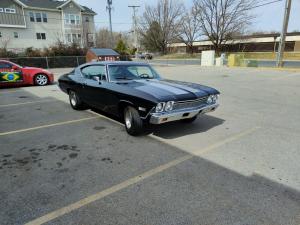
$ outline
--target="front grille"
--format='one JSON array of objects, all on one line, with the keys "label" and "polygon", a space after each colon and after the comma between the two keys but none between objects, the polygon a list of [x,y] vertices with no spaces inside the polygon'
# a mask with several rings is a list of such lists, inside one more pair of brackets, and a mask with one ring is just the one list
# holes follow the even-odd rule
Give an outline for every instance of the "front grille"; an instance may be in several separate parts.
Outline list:
[{"label": "front grille", "polygon": [[195,108],[199,107],[204,104],[206,104],[207,98],[209,97],[205,96],[207,97],[203,97],[193,100],[181,101],[175,102],[173,106],[173,110],[179,110],[189,108]]}]

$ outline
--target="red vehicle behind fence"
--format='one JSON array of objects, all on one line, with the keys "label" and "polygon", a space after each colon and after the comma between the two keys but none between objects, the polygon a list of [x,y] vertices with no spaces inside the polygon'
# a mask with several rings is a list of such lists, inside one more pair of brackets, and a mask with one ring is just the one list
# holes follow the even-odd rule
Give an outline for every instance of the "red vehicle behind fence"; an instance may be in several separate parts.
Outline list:
[{"label": "red vehicle behind fence", "polygon": [[54,77],[53,73],[41,68],[29,67],[23,67],[19,65],[9,61],[4,60],[0,60],[0,87],[7,86],[33,85],[44,86],[53,83],[54,79]]}]

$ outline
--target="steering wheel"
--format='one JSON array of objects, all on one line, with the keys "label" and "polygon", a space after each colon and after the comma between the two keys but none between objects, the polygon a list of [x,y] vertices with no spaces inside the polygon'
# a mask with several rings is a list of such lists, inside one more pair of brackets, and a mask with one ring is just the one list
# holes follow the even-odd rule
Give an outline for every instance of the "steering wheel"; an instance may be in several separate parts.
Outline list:
[{"label": "steering wheel", "polygon": [[144,73],[144,74],[139,75],[140,78],[150,78],[150,76],[149,75]]}]

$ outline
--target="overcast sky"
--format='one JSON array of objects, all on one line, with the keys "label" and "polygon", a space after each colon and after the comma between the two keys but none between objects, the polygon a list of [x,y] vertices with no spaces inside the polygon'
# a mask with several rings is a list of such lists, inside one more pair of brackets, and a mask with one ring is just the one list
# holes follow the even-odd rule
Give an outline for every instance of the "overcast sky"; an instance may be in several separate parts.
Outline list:
[{"label": "overcast sky", "polygon": [[[268,5],[252,10],[256,17],[251,28],[251,31],[281,31],[283,17],[284,11],[285,0]],[[146,4],[155,4],[158,0],[113,0],[113,9],[112,13],[113,29],[115,31],[126,31],[131,29],[132,19],[132,9],[128,8],[128,5],[140,5],[141,7],[138,14],[141,15],[144,10]],[[95,23],[97,28],[102,27],[108,27],[108,13],[106,10],[106,6],[107,0],[75,0],[79,3],[93,9],[98,15],[95,18]],[[292,7],[289,26],[289,31],[300,30],[300,0],[292,0]],[[188,7],[192,5],[193,0],[186,0],[183,1],[186,5]],[[262,2],[270,2],[275,0],[259,0]]]}]

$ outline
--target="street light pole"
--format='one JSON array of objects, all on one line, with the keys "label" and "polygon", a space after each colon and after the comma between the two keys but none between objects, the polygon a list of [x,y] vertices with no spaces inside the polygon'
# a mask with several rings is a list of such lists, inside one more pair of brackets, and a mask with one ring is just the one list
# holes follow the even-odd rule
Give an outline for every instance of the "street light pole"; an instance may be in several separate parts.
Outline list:
[{"label": "street light pole", "polygon": [[285,11],[283,25],[281,35],[278,52],[277,55],[277,64],[276,62],[277,67],[282,67],[283,65],[283,56],[285,48],[285,42],[288,25],[290,13],[291,7],[291,1],[293,0],[286,0],[285,7]]},{"label": "street light pole", "polygon": [[110,44],[111,46],[109,47],[113,48],[113,38],[112,23],[111,13],[112,7],[112,0],[107,0],[107,5],[106,9],[107,9],[109,13],[109,17],[110,31],[110,36],[111,36],[110,40]]},{"label": "street light pole", "polygon": [[133,9],[133,24],[134,40],[134,47],[138,49],[138,39],[137,24],[137,19],[136,15],[137,13],[137,9],[141,6],[135,5],[129,5],[128,7]]}]

